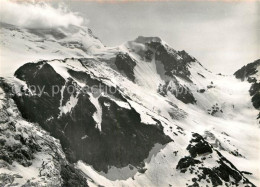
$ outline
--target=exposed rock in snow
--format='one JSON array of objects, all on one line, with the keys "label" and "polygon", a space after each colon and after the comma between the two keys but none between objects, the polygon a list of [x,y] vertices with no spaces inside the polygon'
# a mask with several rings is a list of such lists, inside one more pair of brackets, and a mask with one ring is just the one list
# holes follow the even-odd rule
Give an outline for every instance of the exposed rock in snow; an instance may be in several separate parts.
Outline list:
[{"label": "exposed rock in snow", "polygon": [[[251,83],[251,87],[249,91],[249,92],[252,97],[252,101],[253,105],[256,109],[260,110],[260,71],[260,59],[259,59],[242,67],[242,68],[235,72],[234,74],[236,77],[237,78],[243,81],[246,80],[250,83]],[[256,119],[259,119],[259,125],[260,123],[260,111]]]},{"label": "exposed rock in snow", "polygon": [[43,130],[39,125],[31,123],[23,119],[12,98],[12,94],[9,86],[5,81],[1,79],[0,82],[1,107],[0,112],[5,120],[4,122],[2,119],[0,126],[0,186],[52,186],[83,185],[87,185],[86,180],[82,176],[78,170],[67,161],[62,149],[59,141]]},{"label": "exposed rock in snow", "polygon": [[119,54],[116,56],[115,63],[115,64],[120,71],[122,70],[130,80],[134,81],[135,80],[134,71],[133,71],[136,64],[136,62],[132,59],[131,58],[128,54]]}]

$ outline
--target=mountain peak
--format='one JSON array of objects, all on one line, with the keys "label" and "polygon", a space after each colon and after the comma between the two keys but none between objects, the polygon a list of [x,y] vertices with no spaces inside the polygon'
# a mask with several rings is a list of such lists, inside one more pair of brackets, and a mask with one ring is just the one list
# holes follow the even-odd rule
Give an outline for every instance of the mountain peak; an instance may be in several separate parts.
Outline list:
[{"label": "mountain peak", "polygon": [[260,59],[256,60],[255,61],[243,66],[243,67],[238,70],[234,73],[235,77],[239,79],[244,80],[244,79],[256,74],[258,72],[258,68],[260,65]]},{"label": "mountain peak", "polygon": [[159,37],[152,37],[138,36],[134,41],[138,43],[143,43],[158,42],[162,42],[162,39]]}]

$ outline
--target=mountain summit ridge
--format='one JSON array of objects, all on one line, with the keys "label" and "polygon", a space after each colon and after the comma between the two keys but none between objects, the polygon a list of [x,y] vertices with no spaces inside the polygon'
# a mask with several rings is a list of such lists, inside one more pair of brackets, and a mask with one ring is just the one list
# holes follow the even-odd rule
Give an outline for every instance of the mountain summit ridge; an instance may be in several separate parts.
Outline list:
[{"label": "mountain summit ridge", "polygon": [[[259,161],[259,129],[256,118],[259,112],[252,104],[249,91],[251,86],[248,82],[243,82],[232,76],[217,75],[208,71],[193,57],[184,51],[177,51],[157,37],[140,37],[117,47],[106,47],[89,31],[77,31],[71,36],[66,34],[59,36],[52,32],[40,30],[32,32],[25,29],[16,29],[4,26],[1,30],[1,49],[8,54],[2,58],[7,62],[19,63],[9,70],[9,74],[0,79],[1,92],[0,113],[5,119],[1,121],[0,160],[3,166],[0,170],[0,183],[10,180],[18,185],[41,185],[45,183],[52,186],[59,177],[57,186],[92,186],[197,186],[254,186],[259,183],[258,166],[254,163]],[[50,156],[48,163],[54,174],[47,179],[43,177],[46,161]],[[30,135],[26,129],[32,129],[39,128],[37,136]],[[34,171],[34,176],[18,172],[23,170]],[[259,77],[252,74],[255,81],[259,82]],[[18,147],[15,157],[11,151]],[[56,144],[48,144],[53,139]],[[39,145],[44,150],[36,149]],[[50,149],[55,150],[54,156]],[[30,151],[29,156],[24,150]]]}]

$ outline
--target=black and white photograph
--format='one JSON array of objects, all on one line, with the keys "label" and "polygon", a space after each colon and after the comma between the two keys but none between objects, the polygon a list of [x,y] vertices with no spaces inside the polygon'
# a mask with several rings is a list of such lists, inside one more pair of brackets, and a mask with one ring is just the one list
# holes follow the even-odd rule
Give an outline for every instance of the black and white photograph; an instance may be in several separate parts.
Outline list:
[{"label": "black and white photograph", "polygon": [[260,187],[260,1],[256,0],[0,0],[0,187],[178,187]]}]

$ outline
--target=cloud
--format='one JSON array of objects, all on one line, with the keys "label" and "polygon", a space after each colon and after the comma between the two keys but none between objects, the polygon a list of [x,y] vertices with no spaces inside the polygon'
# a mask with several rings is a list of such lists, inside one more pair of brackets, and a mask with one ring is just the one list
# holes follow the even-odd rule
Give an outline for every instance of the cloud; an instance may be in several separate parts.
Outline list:
[{"label": "cloud", "polygon": [[14,2],[7,0],[0,0],[0,21],[3,22],[27,28],[48,28],[63,27],[67,27],[70,25],[74,25],[79,26],[83,24],[85,20],[76,13],[72,12],[68,10],[63,6],[59,6],[58,8],[54,8],[46,3],[20,3]]}]

